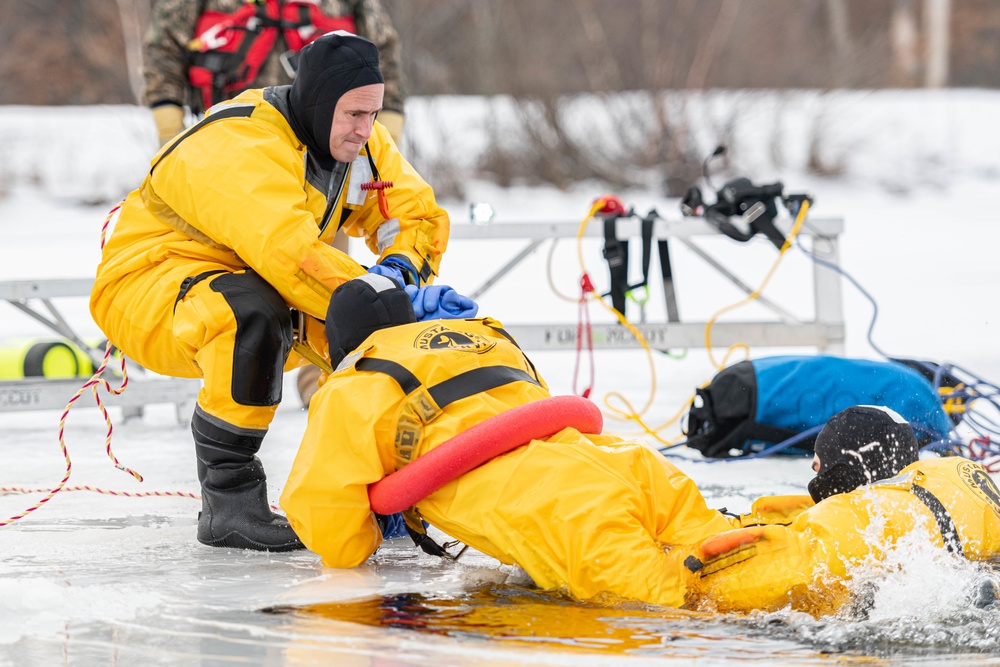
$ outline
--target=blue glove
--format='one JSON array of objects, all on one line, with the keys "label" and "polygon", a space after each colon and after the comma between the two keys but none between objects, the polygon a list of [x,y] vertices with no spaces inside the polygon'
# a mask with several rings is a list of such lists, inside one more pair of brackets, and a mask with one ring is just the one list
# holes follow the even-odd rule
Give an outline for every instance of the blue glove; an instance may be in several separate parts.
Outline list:
[{"label": "blue glove", "polygon": [[474,317],[478,311],[478,305],[467,297],[461,295],[449,286],[439,285],[431,285],[418,288],[407,284],[405,290],[410,297],[417,321],[423,321],[435,319],[461,319]]},{"label": "blue glove", "polygon": [[[439,301],[441,311],[449,314],[452,318],[457,319],[474,318],[478,312],[478,305],[470,298],[462,295],[449,287],[442,295]],[[441,315],[442,318],[448,318],[444,315]]]},{"label": "blue glove", "polygon": [[377,522],[382,533],[384,539],[392,539],[407,536],[406,525],[401,513],[397,513],[390,515],[385,515],[375,514]]},{"label": "blue glove", "polygon": [[383,259],[377,264],[369,269],[368,272],[386,276],[398,281],[400,285],[419,285],[419,275],[416,269],[408,259],[400,255],[390,255]]}]

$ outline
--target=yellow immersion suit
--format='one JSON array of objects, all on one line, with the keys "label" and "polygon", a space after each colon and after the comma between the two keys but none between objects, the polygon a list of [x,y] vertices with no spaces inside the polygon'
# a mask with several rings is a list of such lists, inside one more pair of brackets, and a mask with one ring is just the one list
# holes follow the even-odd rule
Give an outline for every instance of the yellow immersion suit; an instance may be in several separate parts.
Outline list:
[{"label": "yellow immersion suit", "polygon": [[833,612],[850,598],[846,584],[851,578],[851,567],[870,559],[880,559],[901,537],[915,530],[925,530],[935,544],[976,562],[1000,556],[1000,492],[983,466],[958,456],[914,462],[891,479],[880,481],[849,493],[834,495],[799,513],[788,525],[748,527],[723,533],[699,545],[696,553],[703,563],[694,590],[705,607],[722,611],[776,610],[788,606],[817,616]]},{"label": "yellow immersion suit", "polygon": [[[565,589],[583,599],[605,594],[671,606],[682,606],[690,573],[682,565],[686,552],[677,545],[690,545],[735,525],[719,512],[709,509],[693,481],[643,444],[610,436],[582,434],[568,427],[548,439],[534,441],[490,461],[442,487],[415,506],[421,516],[443,532],[507,564],[518,564],[544,589]],[[307,428],[280,502],[299,538],[331,567],[351,568],[364,562],[380,544],[381,535],[368,501],[367,486],[468,428],[506,410],[550,396],[546,386],[523,353],[491,319],[419,322],[375,331],[356,352],[347,357],[312,400]]]},{"label": "yellow immersion suit", "polygon": [[[161,149],[142,185],[127,196],[102,256],[91,298],[91,313],[111,342],[144,367],[165,375],[206,378],[198,403],[204,412],[238,428],[267,429],[280,396],[280,372],[304,364],[301,356],[280,357],[275,368],[253,369],[263,347],[288,347],[290,333],[262,331],[259,322],[237,320],[235,303],[242,299],[258,299],[252,309],[291,324],[288,306],[316,318],[324,318],[331,293],[341,283],[366,272],[359,263],[328,245],[341,226],[351,236],[363,237],[378,259],[401,254],[417,269],[422,283],[431,281],[447,243],[449,224],[446,212],[437,205],[430,187],[399,154],[385,129],[376,121],[368,146],[354,162],[325,169],[312,160],[282,113],[280,92],[288,86],[247,91],[231,101],[215,106],[204,120]],[[373,180],[372,161],[381,179],[394,182],[386,192],[392,219],[381,216],[375,194],[361,189],[361,184]],[[315,346],[326,349],[322,325],[313,322]],[[255,382],[255,374],[271,378],[266,382]],[[261,304],[263,290],[274,294]]]}]

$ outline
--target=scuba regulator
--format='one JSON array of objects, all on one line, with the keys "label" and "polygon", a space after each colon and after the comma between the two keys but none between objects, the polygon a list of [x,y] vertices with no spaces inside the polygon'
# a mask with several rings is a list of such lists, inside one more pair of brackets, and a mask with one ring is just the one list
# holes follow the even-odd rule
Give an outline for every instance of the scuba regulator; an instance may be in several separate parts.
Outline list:
[{"label": "scuba regulator", "polygon": [[[680,208],[684,217],[700,216],[720,232],[738,241],[745,242],[760,232],[780,250],[787,240],[773,223],[778,216],[777,203],[779,199],[793,216],[797,214],[802,201],[811,200],[808,195],[800,194],[784,195],[784,185],[780,182],[755,186],[748,178],[740,177],[727,182],[716,192],[716,203],[706,206],[701,190],[696,186],[690,187],[681,202]],[[719,146],[703,163],[706,181],[712,186],[707,167],[709,160],[726,152],[724,146]]]}]

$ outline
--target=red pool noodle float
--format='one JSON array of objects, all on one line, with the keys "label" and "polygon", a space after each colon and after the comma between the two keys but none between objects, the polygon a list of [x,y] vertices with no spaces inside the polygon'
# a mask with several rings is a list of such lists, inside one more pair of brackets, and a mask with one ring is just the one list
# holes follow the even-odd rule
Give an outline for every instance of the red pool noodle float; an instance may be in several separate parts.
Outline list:
[{"label": "red pool noodle float", "polygon": [[368,491],[370,506],[374,512],[388,515],[406,510],[446,484],[493,458],[534,440],[551,436],[567,427],[572,427],[583,433],[600,434],[603,427],[603,417],[598,407],[589,400],[576,396],[558,396],[543,399],[519,406],[492,417],[455,436],[369,487]]}]

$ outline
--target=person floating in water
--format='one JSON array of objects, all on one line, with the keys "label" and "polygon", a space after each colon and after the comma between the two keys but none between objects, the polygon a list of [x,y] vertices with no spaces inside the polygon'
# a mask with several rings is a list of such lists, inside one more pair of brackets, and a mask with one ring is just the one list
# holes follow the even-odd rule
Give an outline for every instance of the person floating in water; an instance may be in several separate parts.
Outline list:
[{"label": "person floating in water", "polygon": [[[810,498],[802,498],[801,511],[790,513],[784,525],[748,526],[710,538],[696,547],[687,568],[695,574],[691,596],[701,608],[723,611],[775,610],[788,607],[818,616],[834,612],[851,599],[851,569],[865,562],[882,559],[902,538],[920,530],[934,545],[975,562],[1000,557],[1000,491],[982,465],[956,456],[918,461],[918,445],[910,425],[891,409],[874,406],[854,406],[832,417],[817,437],[813,465],[817,474],[809,484]],[[986,578],[974,595],[979,606],[991,604],[998,598],[996,579]],[[796,505],[794,497],[783,500],[790,507]]]}]

